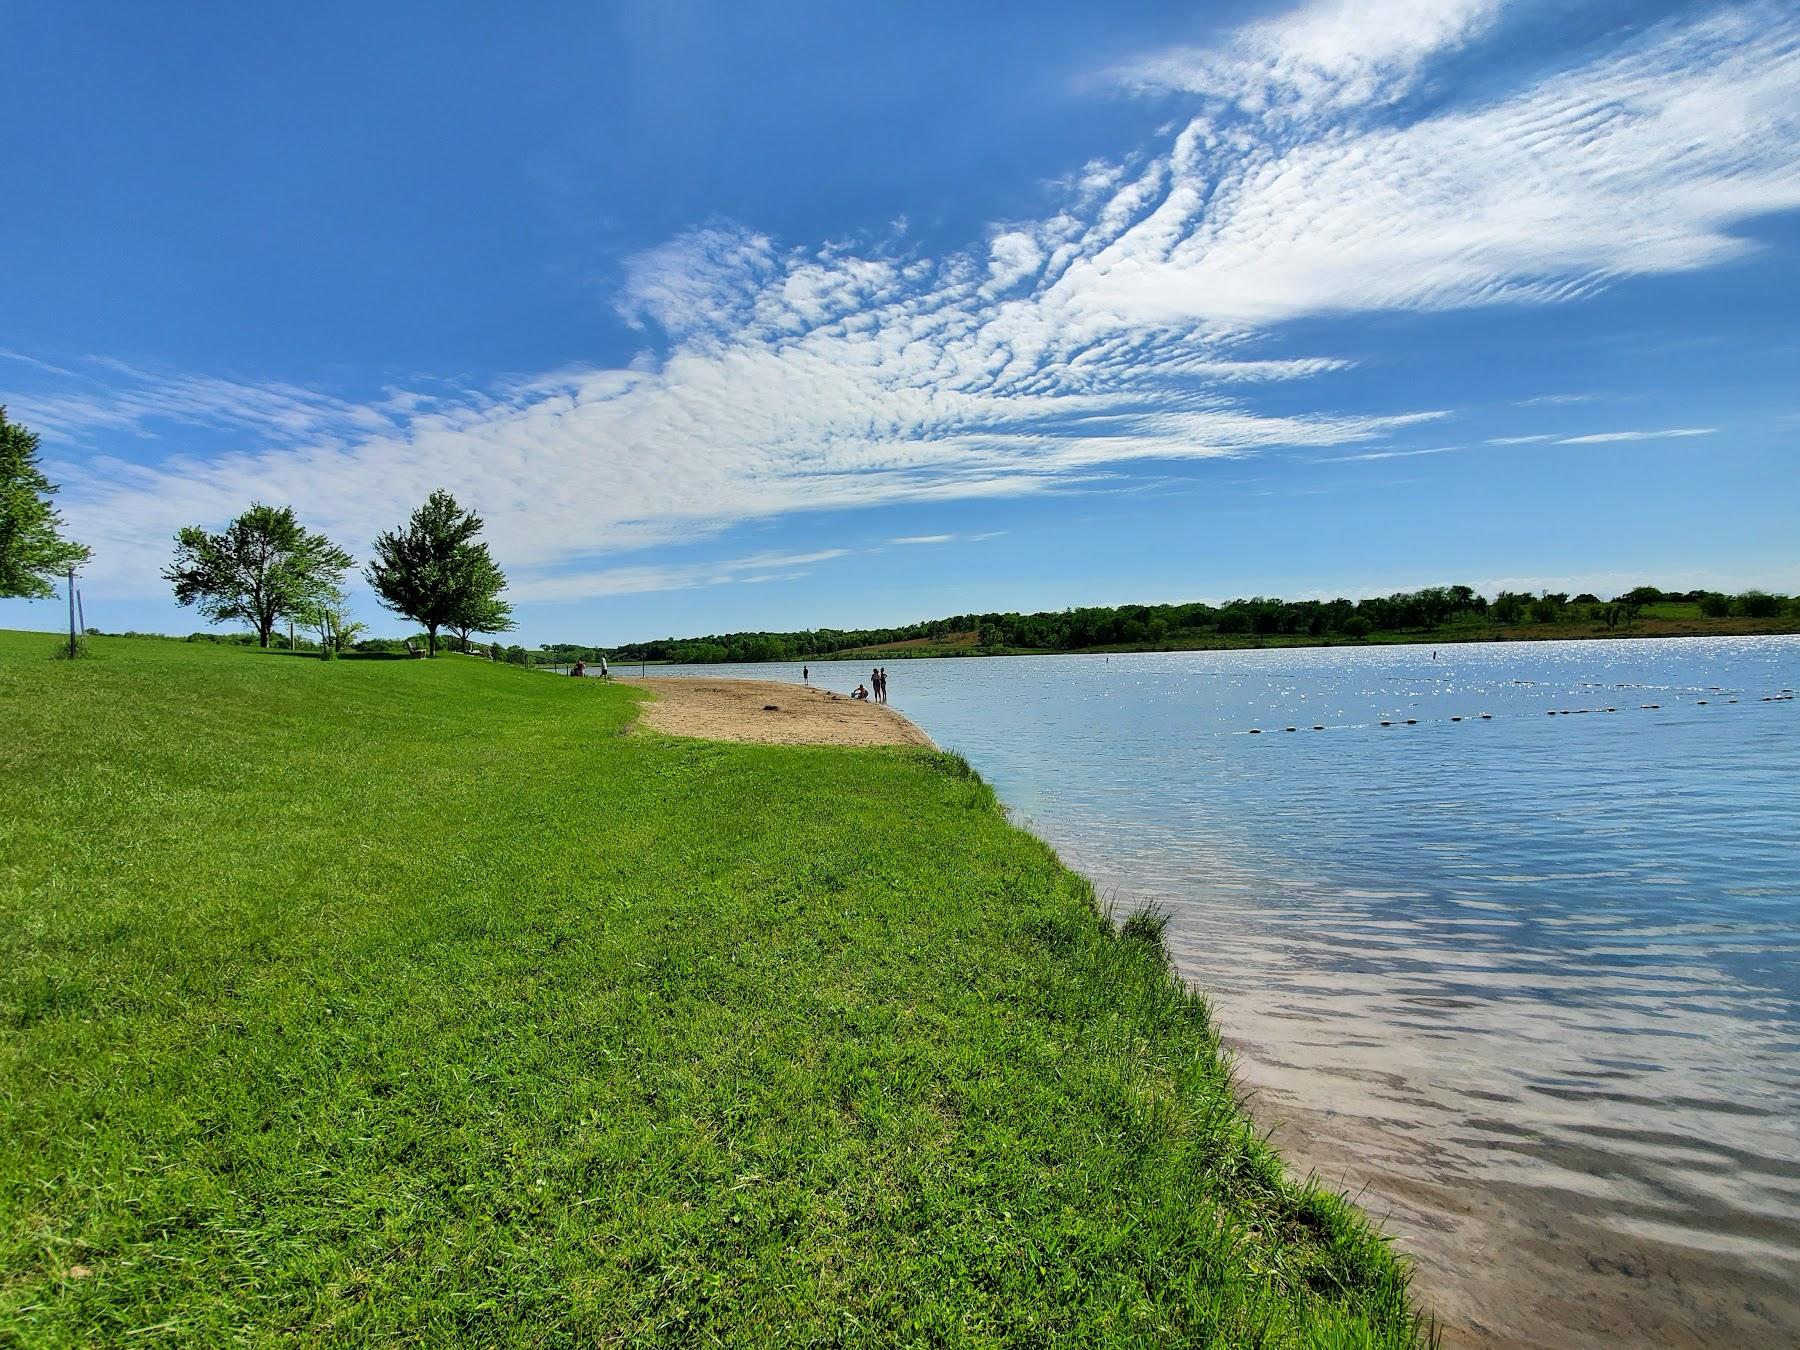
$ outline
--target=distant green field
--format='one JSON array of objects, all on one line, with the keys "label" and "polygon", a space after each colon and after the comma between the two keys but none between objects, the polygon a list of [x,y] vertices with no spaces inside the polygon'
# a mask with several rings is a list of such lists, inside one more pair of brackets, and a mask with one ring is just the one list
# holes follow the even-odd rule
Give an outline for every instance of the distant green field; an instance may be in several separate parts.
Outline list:
[{"label": "distant green field", "polygon": [[49,635],[0,633],[0,1142],[0,1342],[44,1345],[406,1340],[430,1344],[1406,1345],[1418,1337],[1400,1262],[1338,1199],[1292,1183],[1236,1107],[1203,1003],[1171,979],[1155,943],[1113,933],[1083,883],[1000,815],[989,790],[953,757],[926,752],[746,747],[628,734],[633,692],[464,658],[334,661],[168,641],[94,638],[90,660],[56,662]]}]

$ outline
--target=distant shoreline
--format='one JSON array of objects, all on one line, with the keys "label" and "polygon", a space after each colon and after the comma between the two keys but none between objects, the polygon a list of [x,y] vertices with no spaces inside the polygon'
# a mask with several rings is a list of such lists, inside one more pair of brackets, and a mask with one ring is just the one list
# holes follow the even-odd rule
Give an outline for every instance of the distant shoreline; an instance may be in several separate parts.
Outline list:
[{"label": "distant shoreline", "polygon": [[1074,648],[985,647],[966,645],[930,645],[910,643],[804,655],[772,661],[720,661],[710,662],[614,659],[616,668],[685,665],[703,666],[884,661],[918,659],[1131,654],[1206,651],[1424,646],[1437,647],[1500,642],[1607,641],[1684,637],[1755,637],[1800,635],[1800,618],[1763,619],[1726,618],[1714,620],[1644,622],[1628,630],[1609,631],[1586,624],[1493,626],[1488,628],[1458,627],[1418,633],[1373,633],[1364,639],[1336,635],[1236,635],[1128,644],[1106,644]]}]

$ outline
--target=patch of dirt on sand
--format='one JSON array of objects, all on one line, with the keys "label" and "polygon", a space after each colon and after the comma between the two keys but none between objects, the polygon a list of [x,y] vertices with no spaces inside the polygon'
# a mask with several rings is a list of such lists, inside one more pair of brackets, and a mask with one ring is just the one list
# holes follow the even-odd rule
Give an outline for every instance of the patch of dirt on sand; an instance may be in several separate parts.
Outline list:
[{"label": "patch of dirt on sand", "polygon": [[932,742],[917,726],[885,706],[803,686],[767,681],[670,677],[653,677],[618,681],[651,691],[654,697],[640,707],[639,724],[666,734],[716,740],[774,744],[858,746],[900,745],[932,747]]}]

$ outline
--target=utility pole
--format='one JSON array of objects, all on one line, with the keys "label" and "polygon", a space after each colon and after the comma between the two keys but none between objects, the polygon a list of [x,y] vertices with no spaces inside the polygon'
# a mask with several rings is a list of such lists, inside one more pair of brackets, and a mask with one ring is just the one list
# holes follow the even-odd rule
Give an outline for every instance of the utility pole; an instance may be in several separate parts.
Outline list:
[{"label": "utility pole", "polygon": [[76,606],[74,582],[75,570],[72,565],[67,572],[69,619],[69,656],[72,660],[77,654]]}]

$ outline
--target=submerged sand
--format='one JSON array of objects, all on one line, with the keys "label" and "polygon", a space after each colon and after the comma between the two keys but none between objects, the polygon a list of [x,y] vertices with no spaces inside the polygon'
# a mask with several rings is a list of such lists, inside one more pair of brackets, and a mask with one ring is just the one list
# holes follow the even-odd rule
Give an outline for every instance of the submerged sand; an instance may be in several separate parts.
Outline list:
[{"label": "submerged sand", "polygon": [[933,743],[918,727],[886,706],[804,686],[770,681],[668,677],[652,677],[619,681],[650,691],[654,697],[640,708],[639,724],[667,734],[716,740],[792,745],[870,746],[895,745],[931,747]]}]

